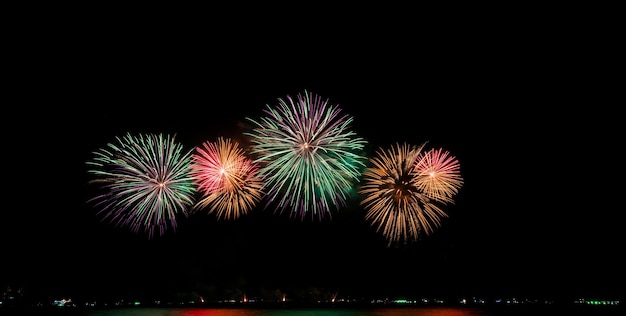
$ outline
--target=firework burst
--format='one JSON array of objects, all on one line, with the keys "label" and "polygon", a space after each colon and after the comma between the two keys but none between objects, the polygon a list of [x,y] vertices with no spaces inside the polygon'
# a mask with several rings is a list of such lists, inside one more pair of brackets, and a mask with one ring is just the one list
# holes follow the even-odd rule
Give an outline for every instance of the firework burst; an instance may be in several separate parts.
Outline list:
[{"label": "firework burst", "polygon": [[258,175],[258,166],[246,157],[244,149],[231,139],[219,137],[216,142],[204,142],[201,147],[197,147],[195,152],[192,156],[192,175],[199,191],[203,194],[203,198],[194,205],[194,210],[208,208],[210,213],[215,213],[218,218],[235,219],[249,212],[261,199],[263,195],[262,188],[263,184],[262,180]]},{"label": "firework burst", "polygon": [[396,243],[415,241],[419,239],[423,234],[428,235],[441,225],[441,219],[448,216],[437,204],[437,200],[431,198],[419,188],[420,179],[419,175],[415,170],[415,164],[425,144],[416,146],[405,143],[391,146],[386,150],[379,148],[374,157],[370,158],[372,166],[367,168],[363,173],[363,180],[359,192],[364,197],[361,202],[365,209],[365,217],[375,229],[387,239],[389,246]]},{"label": "firework burst", "polygon": [[460,165],[458,160],[447,151],[443,151],[443,149],[439,148],[420,153],[414,168],[418,178],[416,185],[418,189],[431,198],[439,200],[448,203],[454,203],[453,197],[457,194],[459,190],[462,186],[464,181],[460,173]]},{"label": "firework burst", "polygon": [[188,208],[194,203],[195,188],[190,173],[191,151],[184,152],[182,145],[176,142],[173,136],[168,136],[149,134],[141,134],[134,136],[129,133],[122,138],[116,137],[117,143],[112,143],[94,152],[94,158],[86,163],[92,168],[88,172],[96,177],[92,184],[98,184],[99,193],[89,199],[87,203],[93,203],[99,209],[98,214],[103,216],[101,220],[110,222],[118,226],[128,227],[135,233],[143,231],[151,238],[157,233],[162,236],[167,229],[175,230],[177,226],[176,221],[179,215],[187,217]]},{"label": "firework burst", "polygon": [[245,134],[251,137],[251,153],[259,157],[254,161],[260,164],[260,173],[264,180],[269,203],[275,203],[277,210],[281,212],[290,208],[290,216],[321,218],[345,205],[355,182],[359,182],[361,169],[365,167],[366,157],[360,153],[367,142],[351,131],[352,117],[343,113],[339,107],[330,105],[319,96],[305,90],[303,94],[299,94],[295,100],[288,95],[286,100],[280,98],[277,107],[267,105],[264,111],[267,115],[259,120],[246,119],[253,123],[252,131]]}]

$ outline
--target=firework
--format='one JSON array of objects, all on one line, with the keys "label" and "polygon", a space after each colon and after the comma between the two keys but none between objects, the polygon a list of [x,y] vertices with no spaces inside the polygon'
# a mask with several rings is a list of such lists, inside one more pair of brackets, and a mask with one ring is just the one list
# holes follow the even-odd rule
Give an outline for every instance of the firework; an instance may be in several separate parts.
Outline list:
[{"label": "firework", "polygon": [[460,173],[460,165],[458,160],[447,151],[443,151],[443,149],[439,148],[420,153],[416,163],[414,169],[419,179],[416,184],[417,188],[430,197],[448,203],[454,203],[453,196],[456,195],[463,184],[463,179]]},{"label": "firework", "polygon": [[365,217],[375,229],[385,237],[390,245],[394,243],[416,241],[424,234],[428,235],[441,225],[441,219],[448,215],[437,205],[436,201],[423,192],[418,185],[420,182],[419,175],[415,170],[415,164],[425,144],[416,146],[405,143],[397,144],[385,150],[379,147],[374,157],[370,158],[371,166],[364,170],[362,184],[358,191],[363,197],[361,204],[365,209]]},{"label": "firework", "polygon": [[235,219],[247,213],[259,202],[263,195],[262,190],[263,181],[258,175],[258,166],[246,157],[244,149],[230,139],[219,137],[216,142],[204,142],[201,147],[197,147],[195,152],[192,156],[192,175],[199,192],[203,193],[203,198],[194,205],[194,209],[208,208],[210,213],[215,213],[218,218]]},{"label": "firework", "polygon": [[97,178],[92,182],[101,185],[97,188],[102,192],[87,200],[100,209],[98,214],[103,216],[101,220],[110,222],[118,226],[128,227],[135,233],[142,231],[152,238],[157,231],[162,236],[167,229],[175,230],[177,217],[181,215],[186,217],[188,209],[194,202],[195,188],[190,173],[191,151],[183,152],[183,146],[175,141],[173,136],[149,134],[133,136],[129,133],[122,138],[116,137],[117,143],[112,143],[94,152],[94,158],[86,163],[92,168],[88,172]]},{"label": "firework", "polygon": [[251,137],[251,153],[258,157],[254,161],[260,164],[260,174],[264,179],[269,203],[275,203],[276,209],[281,212],[289,207],[291,216],[304,218],[308,215],[320,219],[345,205],[350,195],[354,183],[359,181],[361,169],[365,167],[366,158],[360,153],[367,142],[355,134],[350,128],[353,120],[351,116],[344,114],[338,106],[329,105],[327,100],[305,90],[303,94],[299,94],[295,100],[288,95],[286,99],[278,99],[279,104],[274,107],[267,105],[263,112],[268,115],[258,120],[246,119],[253,123],[253,129],[245,134]]}]

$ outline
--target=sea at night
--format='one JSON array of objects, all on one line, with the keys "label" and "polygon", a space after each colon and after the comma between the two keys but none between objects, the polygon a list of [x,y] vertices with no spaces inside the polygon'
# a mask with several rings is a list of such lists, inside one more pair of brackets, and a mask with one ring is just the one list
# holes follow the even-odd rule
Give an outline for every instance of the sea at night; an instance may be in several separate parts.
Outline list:
[{"label": "sea at night", "polygon": [[541,305],[519,306],[501,305],[503,306],[411,306],[341,307],[284,307],[280,308],[250,307],[117,307],[99,308],[77,307],[36,307],[13,309],[15,308],[0,308],[0,315],[24,315],[37,316],[41,315],[62,316],[486,316],[511,315],[515,316],[528,315],[556,315],[593,316],[623,315],[623,310],[619,305],[609,306],[570,305],[564,306]]},{"label": "sea at night", "polygon": [[499,308],[471,307],[394,307],[390,308],[346,308],[340,309],[326,308],[320,309],[316,308],[310,309],[285,309],[215,308],[127,308],[105,309],[56,309],[0,310],[0,315],[28,315],[37,316],[42,315],[61,316],[65,315],[70,316],[487,316],[510,315],[516,316],[527,315],[572,315],[586,316],[621,315],[622,311],[615,307],[595,307],[559,308],[546,307],[540,308],[511,307]]}]

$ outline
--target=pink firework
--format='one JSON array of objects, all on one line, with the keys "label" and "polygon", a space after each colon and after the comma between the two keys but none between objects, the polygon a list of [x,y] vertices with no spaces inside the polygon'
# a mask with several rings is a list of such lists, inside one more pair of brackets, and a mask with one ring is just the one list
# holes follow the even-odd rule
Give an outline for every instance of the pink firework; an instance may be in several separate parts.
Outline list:
[{"label": "pink firework", "polygon": [[432,149],[426,152],[421,152],[416,161],[414,169],[418,176],[418,180],[415,185],[421,191],[426,195],[431,198],[438,200],[442,202],[453,203],[453,198],[462,186],[464,181],[460,173],[460,165],[458,160],[447,151],[443,151],[440,147],[439,149]]},{"label": "pink firework", "polygon": [[239,144],[228,139],[219,137],[216,142],[204,142],[201,147],[197,147],[195,152],[192,156],[191,173],[198,190],[203,196],[194,206],[194,209],[208,208],[210,213],[215,213],[218,218],[235,219],[242,215],[247,214],[258,202],[263,197],[262,188],[263,184],[262,180],[258,175],[258,167],[246,156],[243,148],[239,147]]}]

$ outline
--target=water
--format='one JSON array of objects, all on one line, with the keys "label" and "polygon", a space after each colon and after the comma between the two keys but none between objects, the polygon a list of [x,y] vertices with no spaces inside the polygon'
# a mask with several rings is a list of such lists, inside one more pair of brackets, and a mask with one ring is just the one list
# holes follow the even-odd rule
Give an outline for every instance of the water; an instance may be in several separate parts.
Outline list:
[{"label": "water", "polygon": [[339,308],[341,309],[321,309],[317,308],[307,309],[261,309],[239,308],[125,308],[82,310],[62,308],[52,309],[38,310],[26,313],[33,316],[37,315],[98,316],[486,316],[491,315],[480,309],[472,308],[431,308],[422,307],[418,308],[379,308],[357,309]]},{"label": "water", "polygon": [[202,308],[174,309],[146,308],[148,309],[137,309],[115,310],[92,312],[85,314],[91,316],[479,316],[486,315],[479,310],[471,309],[445,308],[421,308],[417,309],[413,308],[369,309],[365,310],[361,309],[206,309]]},{"label": "water", "polygon": [[562,308],[542,307],[508,307],[495,308],[479,307],[394,307],[388,308],[384,307],[376,308],[313,308],[309,309],[303,308],[294,309],[288,308],[281,309],[251,308],[208,308],[198,307],[170,308],[158,307],[154,308],[148,307],[129,307],[105,309],[55,308],[39,308],[23,310],[12,310],[0,308],[0,315],[59,316],[523,316],[539,315],[554,316],[566,315],[585,316],[597,316],[622,315],[623,311],[616,307],[589,307],[583,306]]}]

